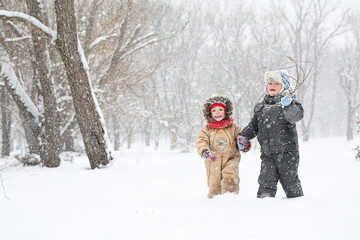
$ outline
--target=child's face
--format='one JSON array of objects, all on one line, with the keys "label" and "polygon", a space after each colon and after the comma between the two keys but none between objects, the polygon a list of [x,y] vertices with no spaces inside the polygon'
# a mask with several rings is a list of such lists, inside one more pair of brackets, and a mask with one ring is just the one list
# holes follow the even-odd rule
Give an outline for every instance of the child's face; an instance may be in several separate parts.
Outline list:
[{"label": "child's face", "polygon": [[275,81],[269,81],[266,88],[266,92],[271,96],[275,96],[275,95],[279,94],[282,88],[282,85],[279,83]]},{"label": "child's face", "polygon": [[225,109],[222,107],[218,106],[211,109],[211,115],[214,120],[219,121],[223,120],[225,117]]}]

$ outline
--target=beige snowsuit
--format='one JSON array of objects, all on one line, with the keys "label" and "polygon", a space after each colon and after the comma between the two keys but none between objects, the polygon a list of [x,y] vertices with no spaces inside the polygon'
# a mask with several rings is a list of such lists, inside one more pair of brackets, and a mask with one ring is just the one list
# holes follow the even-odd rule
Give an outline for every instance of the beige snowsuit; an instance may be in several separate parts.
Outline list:
[{"label": "beige snowsuit", "polygon": [[198,136],[196,143],[196,147],[200,157],[206,149],[215,152],[217,158],[215,162],[211,162],[210,160],[205,160],[205,165],[209,192],[208,197],[211,198],[215,195],[230,192],[239,193],[239,181],[240,183],[238,167],[240,162],[240,154],[237,146],[236,139],[242,128],[233,123],[231,126],[219,129],[211,128],[207,125],[203,127]]}]

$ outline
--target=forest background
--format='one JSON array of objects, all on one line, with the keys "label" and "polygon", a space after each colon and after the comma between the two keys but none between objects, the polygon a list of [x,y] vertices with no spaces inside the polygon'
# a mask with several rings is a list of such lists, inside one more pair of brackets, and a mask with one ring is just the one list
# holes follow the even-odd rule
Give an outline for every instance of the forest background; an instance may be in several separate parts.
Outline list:
[{"label": "forest background", "polygon": [[87,152],[92,168],[107,164],[112,159],[111,152],[131,147],[135,141],[158,149],[160,144],[169,144],[170,148],[188,152],[193,150],[196,137],[204,122],[202,107],[205,98],[215,93],[227,94],[234,103],[234,118],[236,123],[243,127],[250,121],[254,105],[264,96],[263,73],[268,70],[286,69],[296,77],[296,69],[286,56],[292,57],[307,72],[312,68],[309,76],[297,92],[297,99],[304,105],[305,117],[297,126],[302,142],[317,137],[337,137],[349,140],[359,136],[358,129],[360,98],[359,80],[360,76],[360,16],[358,6],[340,5],[340,2],[319,0],[309,1],[190,1],[116,0],[70,1],[0,0],[0,30],[1,138],[2,158],[16,152],[27,163],[42,162],[47,167],[57,167],[60,163],[59,153],[66,151]]}]

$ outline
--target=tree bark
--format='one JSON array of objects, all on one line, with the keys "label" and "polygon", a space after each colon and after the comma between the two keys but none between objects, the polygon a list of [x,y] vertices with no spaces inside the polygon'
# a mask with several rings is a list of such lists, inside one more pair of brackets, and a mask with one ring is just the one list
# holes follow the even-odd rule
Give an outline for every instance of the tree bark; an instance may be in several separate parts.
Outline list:
[{"label": "tree bark", "polygon": [[71,151],[71,152],[75,151],[74,138],[74,129],[77,123],[75,117],[73,117],[71,121],[67,127],[61,135],[60,138],[62,149],[65,151]]},{"label": "tree bark", "polygon": [[[37,31],[32,30],[33,51],[32,52],[33,57],[32,59],[35,73],[35,77],[34,81],[38,80],[40,85],[39,88],[39,103],[41,131],[41,141],[42,139],[40,154],[41,159],[46,167],[58,167],[60,164],[59,152],[60,146],[60,129],[56,104],[54,83],[50,76],[50,71],[48,65],[50,61],[49,56],[49,52],[47,43],[47,39],[43,38]],[[36,0],[27,0],[27,5],[30,15],[36,18],[47,26],[47,22],[40,5],[40,2]]]},{"label": "tree bark", "polygon": [[11,117],[9,107],[10,102],[9,101],[9,96],[7,93],[5,86],[1,86],[1,109],[2,129],[2,144],[1,155],[2,157],[9,156],[10,156],[10,143],[11,121]]},{"label": "tree bark", "polygon": [[107,165],[112,158],[106,140],[106,134],[101,112],[91,88],[89,77],[87,73],[78,48],[78,38],[75,17],[74,0],[55,0],[55,7],[57,27],[58,38],[56,41],[56,45],[60,53],[65,66],[67,76],[71,90],[77,119],[83,139],[85,147],[90,163],[92,169],[96,168],[102,165]]},{"label": "tree bark", "polygon": [[[19,89],[17,88],[22,88],[22,86],[17,78],[15,84],[10,82],[9,76],[3,75],[3,79],[7,93],[10,95],[20,111],[19,112],[23,127],[24,128],[25,136],[30,154],[35,154],[40,155],[40,143],[38,138],[39,134],[39,131],[37,115],[35,117],[26,105],[26,100],[25,91],[23,91],[23,94],[19,93]],[[14,50],[8,47],[7,44],[3,41],[4,37],[2,32],[0,32],[0,41],[2,45],[6,52],[6,53],[3,53],[3,57],[9,61],[7,62],[12,62],[9,60],[14,58]],[[9,28],[9,23],[3,24],[1,26],[5,32],[9,31],[8,26]],[[0,8],[5,6],[4,1],[0,0]],[[15,35],[19,37],[22,36],[15,32]],[[0,68],[5,67],[2,65],[0,65]],[[5,56],[6,54],[7,52],[8,56]],[[14,73],[15,76],[15,70]]]},{"label": "tree bark", "polygon": [[27,141],[30,154],[40,154],[40,143],[38,138],[39,134],[39,129],[37,120],[35,116],[29,111],[21,97],[17,94],[15,89],[9,82],[8,78],[4,75],[4,80],[6,89],[7,91],[12,97],[18,108],[19,108],[25,134],[26,141]]}]

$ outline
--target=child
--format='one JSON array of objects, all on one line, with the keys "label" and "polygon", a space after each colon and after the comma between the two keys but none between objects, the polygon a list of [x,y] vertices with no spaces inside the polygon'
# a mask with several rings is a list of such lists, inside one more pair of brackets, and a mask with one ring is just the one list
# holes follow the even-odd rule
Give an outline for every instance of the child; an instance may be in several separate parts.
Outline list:
[{"label": "child", "polygon": [[291,91],[289,78],[289,74],[285,71],[270,71],[265,73],[265,90],[266,94],[263,101],[256,104],[254,110],[254,115],[248,125],[242,130],[237,139],[240,148],[244,148],[248,144],[249,140],[257,136],[259,142],[261,147],[261,157],[262,161],[260,174],[258,179],[259,187],[257,195],[258,198],[271,197],[275,197],[277,189],[277,184],[279,180],[288,198],[291,198],[303,196],[303,192],[298,175],[299,154],[298,139],[296,127],[295,123],[303,118],[303,108],[301,104],[292,98],[288,96]]},{"label": "child", "polygon": [[[203,114],[208,123],[200,132],[196,142],[196,147],[199,154],[201,156],[205,159],[205,164],[208,188],[209,188],[208,198],[213,198],[214,195],[222,194],[226,192],[232,192],[236,194],[239,192],[239,177],[238,168],[240,160],[240,155],[236,140],[237,137],[241,130],[240,127],[233,123],[233,118],[231,118],[233,106],[231,102],[227,97],[220,95],[214,95],[206,100],[203,107]],[[244,147],[243,151],[248,151],[251,147],[249,146]]]}]

